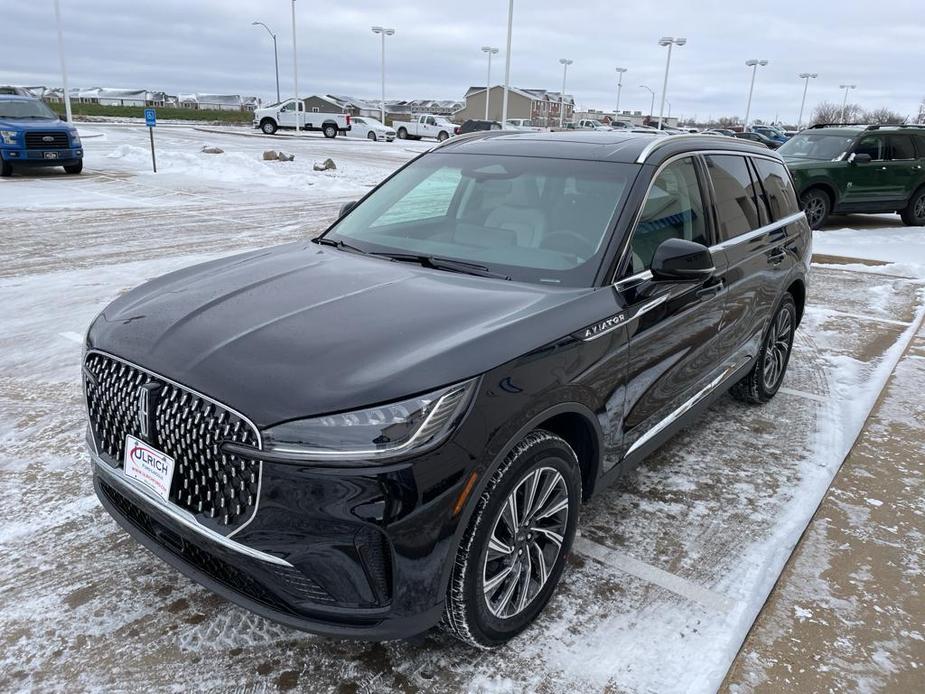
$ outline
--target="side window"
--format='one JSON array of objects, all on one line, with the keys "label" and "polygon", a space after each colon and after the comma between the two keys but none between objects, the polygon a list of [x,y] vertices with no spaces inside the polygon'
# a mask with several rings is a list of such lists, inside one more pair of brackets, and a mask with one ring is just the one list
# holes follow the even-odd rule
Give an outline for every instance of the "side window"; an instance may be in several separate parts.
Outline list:
[{"label": "side window", "polygon": [[773,222],[799,212],[799,208],[791,179],[784,165],[778,162],[756,157],[753,162],[762,184],[769,206]]},{"label": "side window", "polygon": [[665,240],[675,238],[689,240],[709,246],[704,205],[693,158],[684,158],[667,166],[653,182],[643,207],[642,213],[633,235],[631,246],[632,256],[630,274],[636,274],[649,268],[657,247]]},{"label": "side window", "polygon": [[446,216],[460,183],[461,177],[461,169],[442,168],[435,171],[396,202],[369,226],[378,227],[394,224],[414,222]]},{"label": "side window", "polygon": [[870,135],[860,139],[852,152],[856,154],[866,154],[870,155],[873,161],[877,161],[885,159],[885,138],[878,135]]},{"label": "side window", "polygon": [[917,155],[919,159],[925,159],[925,136],[921,135],[917,135],[915,138],[915,143],[917,151]]},{"label": "side window", "polygon": [[294,102],[290,102],[283,106],[280,110],[283,112],[293,112],[295,109],[295,104]]},{"label": "side window", "polygon": [[426,120],[426,124],[431,126],[436,125],[436,120],[432,117],[428,117]]},{"label": "side window", "polygon": [[890,160],[912,160],[916,158],[916,153],[911,136],[907,135],[892,135],[889,137],[890,151]]},{"label": "side window", "polygon": [[725,241],[746,233],[760,227],[759,218],[754,185],[745,158],[737,155],[712,155],[705,158],[713,185],[721,240]]}]

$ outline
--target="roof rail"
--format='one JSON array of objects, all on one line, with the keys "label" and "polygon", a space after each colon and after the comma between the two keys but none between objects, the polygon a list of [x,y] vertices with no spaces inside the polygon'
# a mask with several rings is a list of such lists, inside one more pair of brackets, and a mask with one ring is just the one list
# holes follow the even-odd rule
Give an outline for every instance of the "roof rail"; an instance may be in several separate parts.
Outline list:
[{"label": "roof rail", "polygon": [[818,129],[840,127],[849,127],[864,126],[867,124],[861,123],[818,123],[813,125],[808,129]]},{"label": "roof rail", "polygon": [[459,135],[451,136],[443,141],[436,144],[427,151],[434,151],[438,149],[465,141],[483,139],[503,135],[509,135],[524,131],[486,130],[488,131],[475,131]]},{"label": "roof rail", "polygon": [[884,123],[880,124],[873,124],[868,126],[865,130],[876,130],[887,127],[894,128],[902,128],[925,129],[925,124],[916,124],[894,123]]},{"label": "roof rail", "polygon": [[714,135],[705,135],[702,133],[682,133],[672,135],[658,136],[641,151],[636,160],[636,164],[643,164],[649,156],[657,149],[667,143],[674,142],[680,139],[695,138],[710,138],[715,139]]}]

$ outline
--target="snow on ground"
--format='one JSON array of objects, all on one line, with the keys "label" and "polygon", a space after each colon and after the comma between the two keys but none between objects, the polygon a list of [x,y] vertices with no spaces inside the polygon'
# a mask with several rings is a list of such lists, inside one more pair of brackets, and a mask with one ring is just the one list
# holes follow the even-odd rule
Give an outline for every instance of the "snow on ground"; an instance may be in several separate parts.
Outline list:
[{"label": "snow on ground", "polygon": [[814,253],[879,261],[886,265],[863,267],[866,271],[925,278],[925,227],[905,227],[897,214],[881,215],[855,215],[847,219],[854,223],[861,222],[860,228],[834,228],[835,222],[827,228],[813,232]]},{"label": "snow on ground", "polygon": [[[560,589],[537,626],[509,646],[492,652],[471,651],[436,631],[405,642],[354,643],[309,636],[268,622],[217,598],[158,561],[118,529],[93,498],[85,452],[79,370],[81,335],[91,317],[118,293],[153,276],[206,258],[317,234],[334,216],[339,206],[427,146],[306,139],[295,141],[173,127],[157,131],[163,174],[147,174],[144,129],[95,125],[83,177],[49,173],[0,181],[0,207],[4,215],[0,261],[0,506],[5,509],[0,528],[0,689],[245,689],[489,691],[713,691],[719,686],[742,641],[924,310],[919,285],[900,278],[814,267],[810,300],[783,391],[765,407],[745,407],[726,397],[632,474],[583,508],[581,536]],[[339,178],[317,178],[303,167],[263,166],[258,154],[270,148],[294,151],[301,165],[330,156],[338,163]],[[221,146],[225,155],[200,155],[203,144]],[[817,234],[817,252],[828,243],[827,231]],[[909,240],[921,253],[925,240],[911,235]]]}]

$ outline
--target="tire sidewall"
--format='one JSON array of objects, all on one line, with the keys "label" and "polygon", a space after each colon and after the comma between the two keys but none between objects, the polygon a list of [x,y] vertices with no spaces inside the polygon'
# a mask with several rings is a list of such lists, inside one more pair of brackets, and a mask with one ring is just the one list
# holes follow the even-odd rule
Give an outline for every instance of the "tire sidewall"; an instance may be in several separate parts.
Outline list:
[{"label": "tire sidewall", "polygon": [[807,219],[812,229],[819,229],[826,221],[831,211],[831,204],[829,200],[828,195],[818,188],[815,188],[808,191],[801,196],[801,201],[805,210],[807,202],[811,199],[816,198],[820,200],[824,207],[824,212],[820,220],[814,223],[811,220]]},{"label": "tire sidewall", "polygon": [[335,138],[337,134],[337,130],[335,126],[329,124],[324,126],[323,127],[323,133],[325,137],[331,139]]},{"label": "tire sidewall", "polygon": [[[581,477],[577,459],[573,450],[559,437],[541,432],[539,441],[519,451],[517,446],[513,455],[506,460],[497,482],[484,494],[476,512],[470,540],[467,544],[469,558],[464,577],[463,590],[467,622],[474,638],[484,646],[500,645],[527,628],[543,610],[557,587],[576,533],[581,496]],[[531,472],[539,467],[552,467],[562,474],[569,491],[569,514],[562,548],[542,590],[520,614],[501,620],[489,612],[483,596],[482,585],[483,566],[488,548],[488,540],[496,518],[511,491]],[[538,431],[523,440],[527,443]]]},{"label": "tire sidewall", "polygon": [[367,139],[371,141],[376,142],[378,138],[375,132],[370,131],[367,135]]},{"label": "tire sidewall", "polygon": [[903,219],[909,226],[921,226],[925,225],[925,214],[921,217],[917,217],[914,212],[916,204],[918,201],[925,197],[925,188],[921,188],[911,198],[908,206],[907,219]]},{"label": "tire sidewall", "polygon": [[265,133],[263,134],[271,135],[275,134],[277,128],[275,123],[271,120],[265,120],[261,125],[261,130]]},{"label": "tire sidewall", "polygon": [[[769,400],[778,392],[784,380],[792,353],[797,323],[796,318],[796,306],[791,294],[787,291],[782,298],[767,327],[757,359],[757,384],[762,400]],[[778,381],[772,390],[766,389],[764,378],[765,355],[768,348],[768,341],[774,324],[782,310],[788,310],[791,315],[791,328],[788,347],[787,357]]]},{"label": "tire sidewall", "polygon": [[407,139],[408,135],[407,134],[407,130],[404,128],[400,128],[397,134],[398,138],[403,140]]}]

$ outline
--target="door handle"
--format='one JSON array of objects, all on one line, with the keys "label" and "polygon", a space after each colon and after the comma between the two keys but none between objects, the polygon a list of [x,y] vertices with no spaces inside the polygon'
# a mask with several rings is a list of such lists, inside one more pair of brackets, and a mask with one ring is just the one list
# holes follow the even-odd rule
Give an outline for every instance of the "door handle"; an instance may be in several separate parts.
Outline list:
[{"label": "door handle", "polygon": [[717,295],[722,291],[724,284],[724,280],[721,279],[696,291],[696,295],[702,302],[710,299]]},{"label": "door handle", "polygon": [[786,252],[781,248],[777,248],[772,250],[768,254],[768,259],[771,265],[778,265],[782,263],[786,256]]}]

